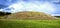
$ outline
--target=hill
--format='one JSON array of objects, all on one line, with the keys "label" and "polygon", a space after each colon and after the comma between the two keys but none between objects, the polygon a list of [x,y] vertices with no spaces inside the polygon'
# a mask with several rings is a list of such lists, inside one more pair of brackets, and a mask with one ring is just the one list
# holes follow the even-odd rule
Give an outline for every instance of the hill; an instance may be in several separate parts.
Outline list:
[{"label": "hill", "polygon": [[22,12],[15,13],[8,15],[4,16],[4,19],[18,19],[29,20],[27,19],[32,20],[30,19],[34,20],[45,19],[56,19],[56,18],[48,14],[46,14],[42,12],[33,12],[26,11]]}]

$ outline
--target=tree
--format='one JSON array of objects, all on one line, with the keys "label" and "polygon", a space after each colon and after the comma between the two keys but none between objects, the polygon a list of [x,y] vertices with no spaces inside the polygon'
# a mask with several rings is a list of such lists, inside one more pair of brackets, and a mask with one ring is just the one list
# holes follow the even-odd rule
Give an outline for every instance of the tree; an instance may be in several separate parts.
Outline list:
[{"label": "tree", "polygon": [[6,12],[0,12],[0,16],[10,15],[12,13]]}]

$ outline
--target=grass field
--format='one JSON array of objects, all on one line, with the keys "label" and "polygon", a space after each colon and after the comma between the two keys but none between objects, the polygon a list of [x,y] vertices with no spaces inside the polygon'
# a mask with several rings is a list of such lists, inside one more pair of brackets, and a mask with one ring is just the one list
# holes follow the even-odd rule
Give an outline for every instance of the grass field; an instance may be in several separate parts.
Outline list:
[{"label": "grass field", "polygon": [[0,20],[0,28],[60,28],[60,20]]}]

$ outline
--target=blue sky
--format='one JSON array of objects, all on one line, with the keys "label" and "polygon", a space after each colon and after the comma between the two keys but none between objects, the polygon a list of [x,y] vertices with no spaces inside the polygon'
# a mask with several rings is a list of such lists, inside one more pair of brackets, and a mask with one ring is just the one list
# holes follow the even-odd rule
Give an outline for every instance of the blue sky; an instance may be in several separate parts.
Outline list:
[{"label": "blue sky", "polygon": [[33,11],[44,12],[50,14],[60,14],[60,2],[59,4],[60,0],[0,0],[0,5],[3,5],[8,7],[1,8],[0,11],[11,12],[13,13],[23,11]]}]

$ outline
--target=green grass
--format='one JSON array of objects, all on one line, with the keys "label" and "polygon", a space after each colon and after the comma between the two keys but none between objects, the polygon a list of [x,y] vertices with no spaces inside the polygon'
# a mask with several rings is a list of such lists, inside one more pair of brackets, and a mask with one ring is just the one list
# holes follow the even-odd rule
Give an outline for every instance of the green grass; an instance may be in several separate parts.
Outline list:
[{"label": "green grass", "polygon": [[0,20],[0,28],[60,28],[60,20]]}]

